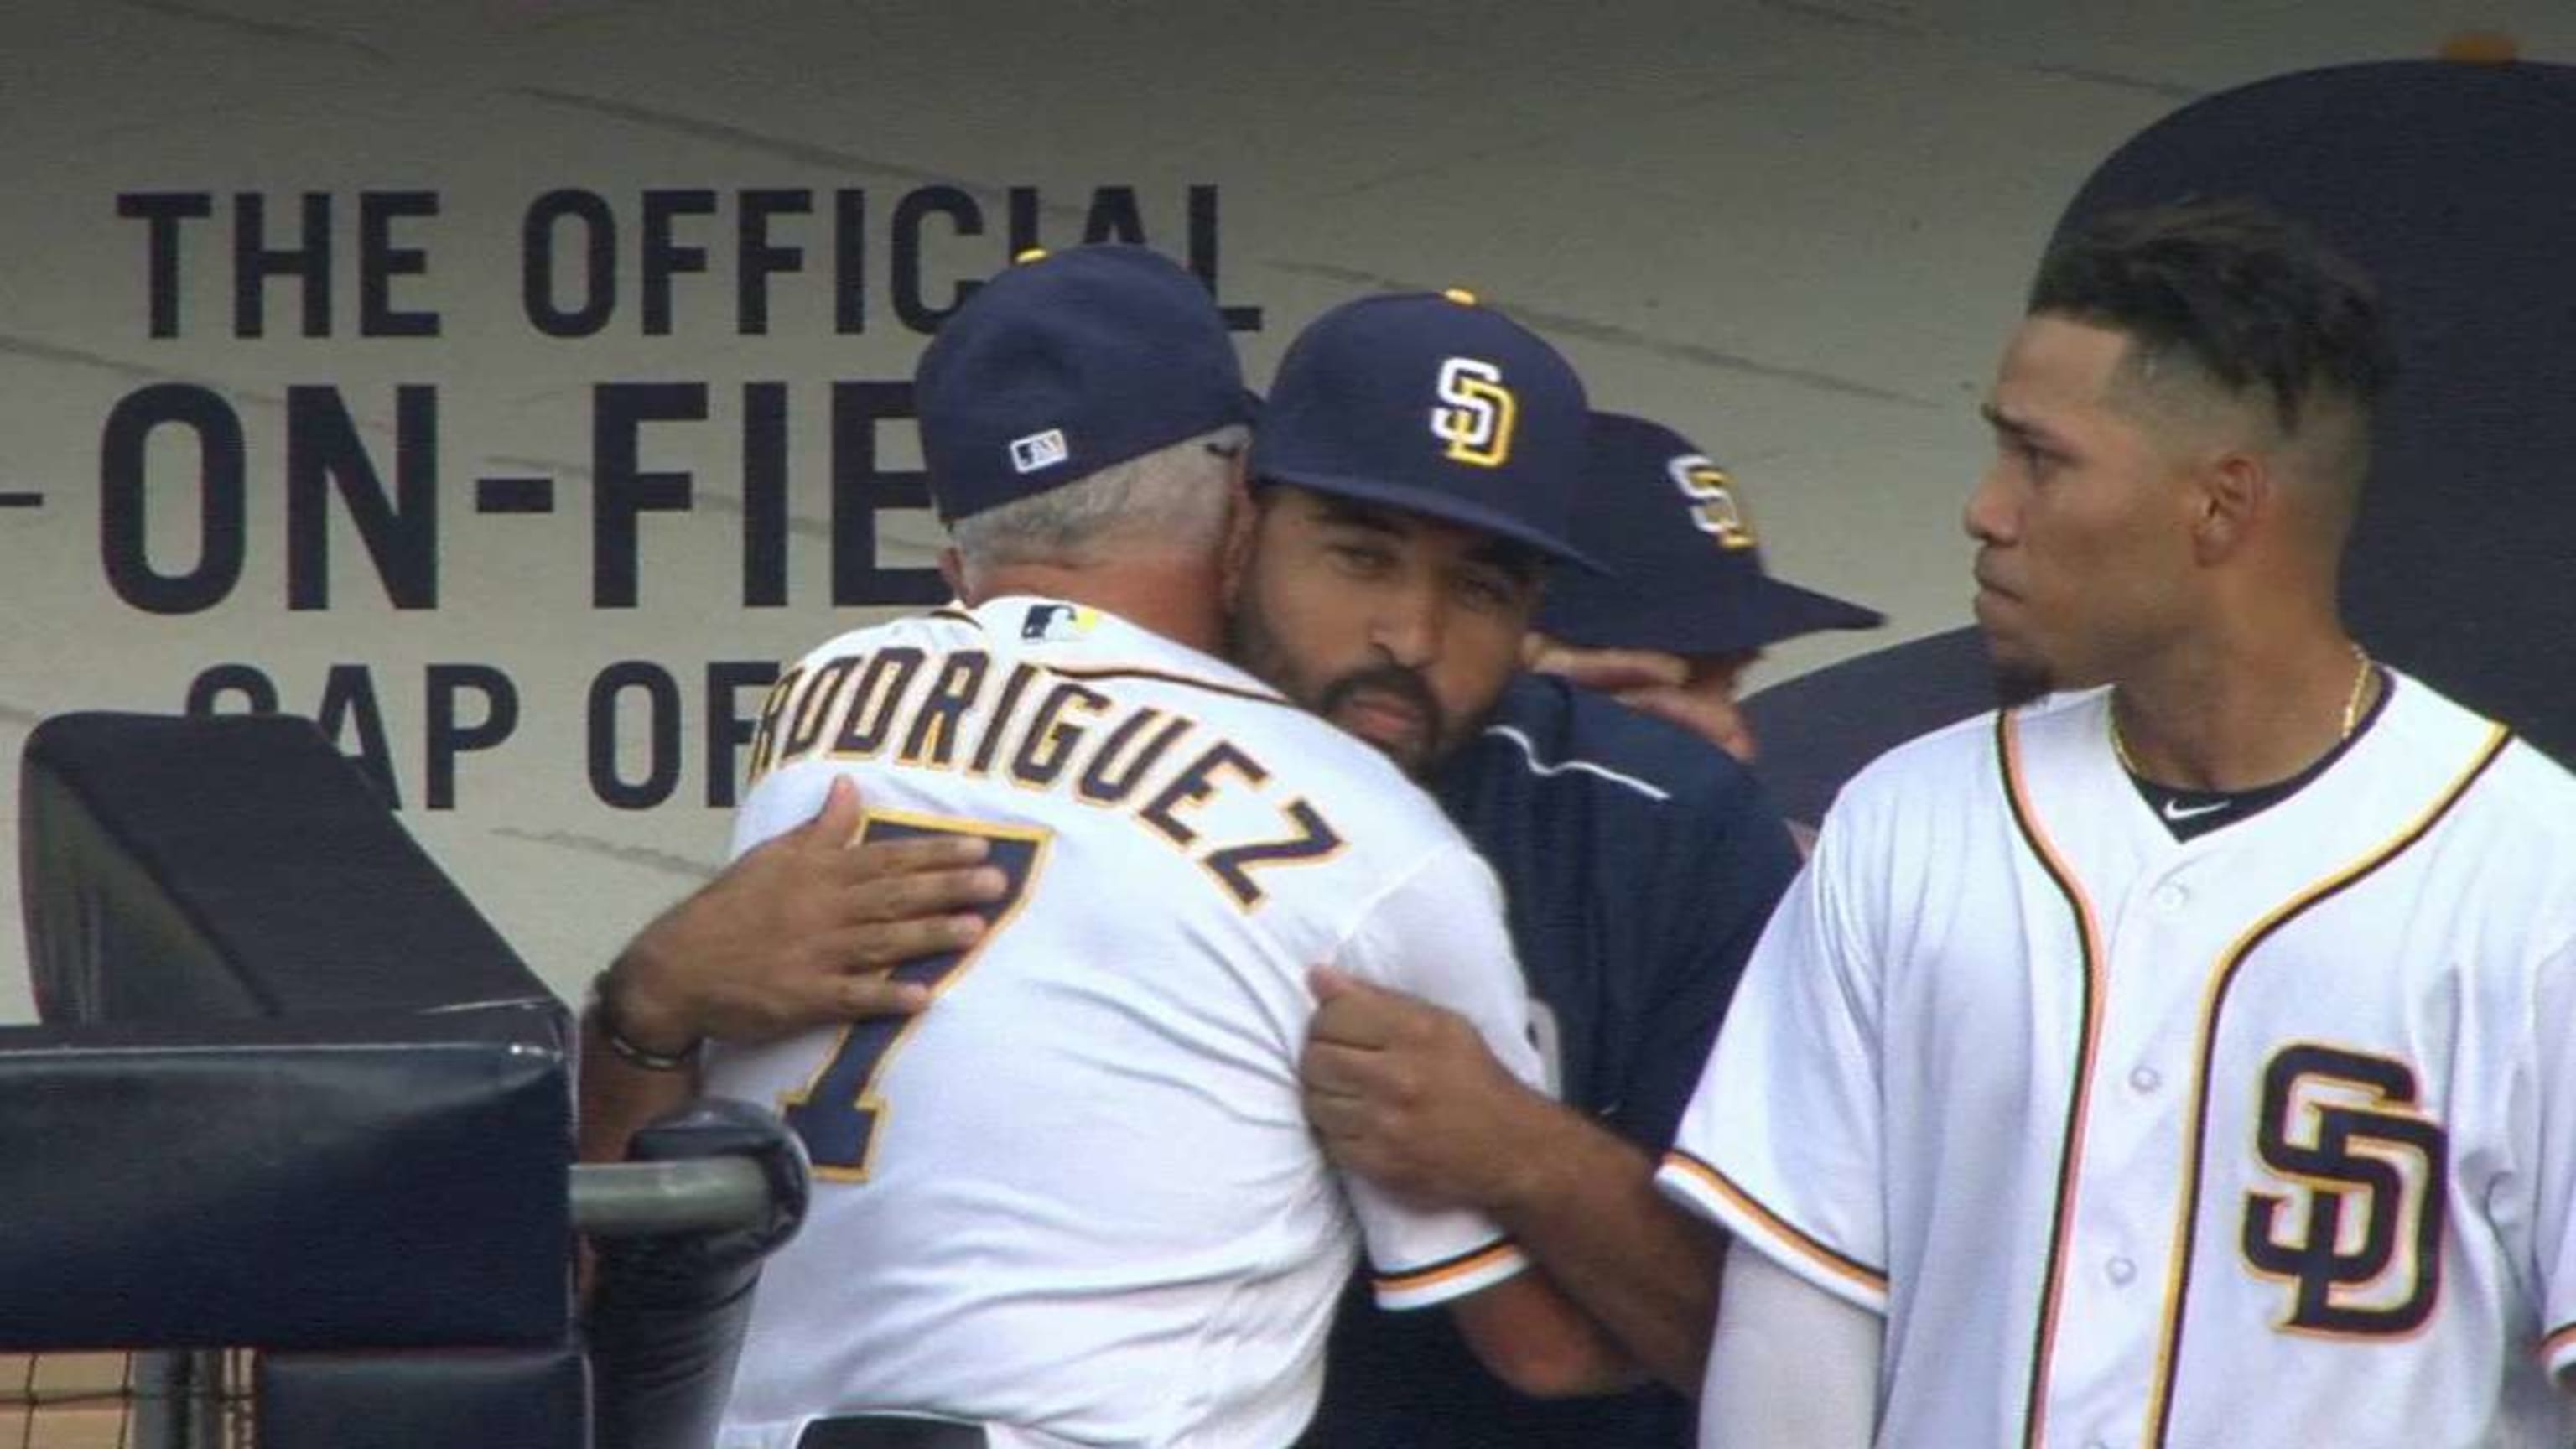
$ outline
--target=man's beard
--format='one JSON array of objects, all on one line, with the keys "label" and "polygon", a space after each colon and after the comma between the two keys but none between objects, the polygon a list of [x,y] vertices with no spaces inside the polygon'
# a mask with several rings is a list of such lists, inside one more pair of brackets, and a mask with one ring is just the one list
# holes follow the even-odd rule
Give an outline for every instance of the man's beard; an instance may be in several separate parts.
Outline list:
[{"label": "man's beard", "polygon": [[1229,659],[1340,729],[1335,713],[1370,693],[1392,697],[1419,715],[1420,744],[1409,751],[1346,729],[1353,737],[1380,750],[1409,775],[1422,778],[1447,753],[1450,734],[1444,710],[1419,672],[1391,663],[1360,669],[1321,683],[1299,678],[1258,612],[1248,603],[1230,612],[1226,622],[1226,649]]},{"label": "man's beard", "polygon": [[1409,751],[1352,730],[1347,732],[1383,751],[1410,775],[1423,776],[1446,753],[1449,734],[1442,708],[1425,681],[1413,670],[1390,663],[1346,674],[1325,686],[1313,709],[1339,728],[1342,710],[1370,694],[1390,696],[1418,716],[1419,743]]}]

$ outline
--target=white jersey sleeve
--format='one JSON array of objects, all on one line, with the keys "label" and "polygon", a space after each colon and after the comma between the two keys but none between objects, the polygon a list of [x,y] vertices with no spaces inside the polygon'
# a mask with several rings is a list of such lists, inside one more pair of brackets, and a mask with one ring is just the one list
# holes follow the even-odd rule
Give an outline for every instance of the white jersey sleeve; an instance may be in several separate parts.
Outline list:
[{"label": "white jersey sleeve", "polygon": [[1746,968],[1715,1048],[1657,1177],[1660,1188],[1814,1284],[1875,1313],[1887,1310],[1879,969],[1854,910],[1858,882],[1849,837],[1830,816],[1813,855],[1776,910]]},{"label": "white jersey sleeve", "polygon": [[753,785],[736,811],[729,858],[736,859],[768,840],[802,826],[819,813],[839,772],[822,763],[801,762],[767,774]]},{"label": "white jersey sleeve", "polygon": [[1735,1243],[1727,1249],[1724,1282],[1726,1311],[1719,1316],[1703,1380],[1698,1442],[1702,1449],[1770,1449],[1795,1445],[1802,1449],[1868,1449],[1874,1437],[1884,1320],[1818,1288],[1760,1252]]},{"label": "white jersey sleeve", "polygon": [[[1462,1016],[1476,1028],[1493,1054],[1517,1079],[1536,1088],[1543,1071],[1530,1031],[1523,978],[1505,928],[1500,887],[1485,862],[1462,843],[1439,850],[1381,894],[1344,944],[1334,965],[1360,979],[1423,998]],[[1496,1224],[1477,1212],[1416,1208],[1348,1173],[1343,1179],[1364,1237],[1378,1303],[1389,1310],[1425,1307],[1455,1299],[1511,1277],[1527,1263]]]},{"label": "white jersey sleeve", "polygon": [[2537,1104],[2539,1122],[2537,1204],[2534,1245],[2544,1318],[2541,1357],[2563,1388],[2576,1389],[2576,1051],[2569,1051],[2557,1033],[2576,1016],[2576,942],[2569,943],[2541,965],[2531,1022],[2536,1041],[2529,1059],[2538,1065]]}]

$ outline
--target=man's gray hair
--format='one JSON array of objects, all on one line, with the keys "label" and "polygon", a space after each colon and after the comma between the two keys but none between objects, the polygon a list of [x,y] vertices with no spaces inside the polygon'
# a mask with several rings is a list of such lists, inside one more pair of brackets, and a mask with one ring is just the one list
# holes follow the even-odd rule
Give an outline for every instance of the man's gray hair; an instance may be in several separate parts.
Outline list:
[{"label": "man's gray hair", "polygon": [[1219,547],[1228,521],[1232,460],[1248,443],[1248,428],[1233,424],[1110,466],[1065,485],[954,521],[950,530],[954,545],[970,569],[1020,564],[1089,566],[1127,552],[1171,553]]}]

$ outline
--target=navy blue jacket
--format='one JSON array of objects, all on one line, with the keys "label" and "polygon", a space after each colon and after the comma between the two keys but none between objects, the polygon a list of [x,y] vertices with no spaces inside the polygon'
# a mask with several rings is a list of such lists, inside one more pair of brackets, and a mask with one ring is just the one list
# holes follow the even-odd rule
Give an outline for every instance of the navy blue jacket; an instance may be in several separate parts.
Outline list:
[{"label": "navy blue jacket", "polygon": [[[1512,935],[1556,1061],[1560,1097],[1659,1158],[1695,1085],[1746,958],[1799,864],[1796,848],[1750,772],[1699,737],[1547,676],[1524,675],[1512,681],[1483,733],[1443,766],[1433,792],[1502,878]],[[1487,1374],[1441,1311],[1377,1312],[1360,1285],[1346,1295],[1329,1345],[1323,1406],[1304,1443],[1322,1449],[1518,1449],[1688,1446],[1694,1440],[1692,1405],[1660,1386],[1607,1398],[1554,1402],[1524,1399]]]}]

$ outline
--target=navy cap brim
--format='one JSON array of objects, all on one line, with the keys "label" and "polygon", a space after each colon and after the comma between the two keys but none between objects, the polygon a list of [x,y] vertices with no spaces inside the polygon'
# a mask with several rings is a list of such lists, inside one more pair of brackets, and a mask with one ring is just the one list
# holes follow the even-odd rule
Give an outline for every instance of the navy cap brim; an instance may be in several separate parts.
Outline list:
[{"label": "navy cap brim", "polygon": [[[1577,603],[1575,599],[1552,600],[1537,622],[1538,629],[1577,646],[1643,649],[1690,656],[1735,654],[1761,649],[1785,639],[1819,631],[1871,629],[1885,624],[1883,613],[1766,575],[1755,575],[1748,590],[1720,600],[1638,600],[1624,607],[1608,607],[1603,600],[1584,600],[1581,609],[1555,607]],[[1566,614],[1579,614],[1580,623],[1568,622]]]},{"label": "navy cap brim", "polygon": [[1480,529],[1528,546],[1553,559],[1606,577],[1610,570],[1574,546],[1497,509],[1489,509],[1455,493],[1291,467],[1267,469],[1260,474],[1260,480],[1296,485],[1316,492],[1374,503]]}]

